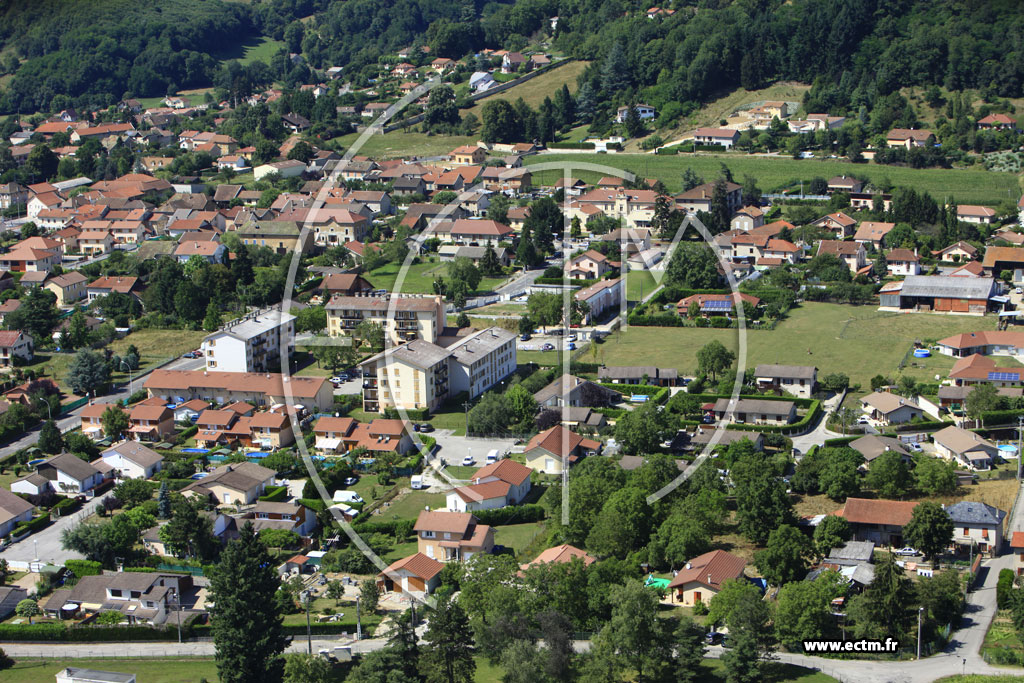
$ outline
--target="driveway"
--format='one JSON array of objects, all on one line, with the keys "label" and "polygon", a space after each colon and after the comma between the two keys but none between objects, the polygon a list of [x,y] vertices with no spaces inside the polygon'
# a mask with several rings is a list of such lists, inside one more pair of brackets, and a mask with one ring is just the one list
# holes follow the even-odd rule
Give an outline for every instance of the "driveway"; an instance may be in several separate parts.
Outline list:
[{"label": "driveway", "polygon": [[61,566],[67,559],[83,559],[84,556],[76,552],[64,550],[61,545],[61,535],[64,530],[74,527],[87,517],[93,514],[96,506],[113,493],[109,493],[90,501],[86,501],[82,508],[74,514],[59,519],[46,528],[0,551],[0,558],[5,559],[14,567],[37,560],[41,562]]},{"label": "driveway", "polygon": [[[484,465],[485,458],[490,451],[496,449],[503,454],[509,452],[515,444],[516,439],[510,438],[470,437],[453,435],[450,430],[439,430],[430,435],[435,438],[438,446],[428,464],[449,484],[458,481],[447,475],[441,468],[442,458],[446,465],[461,465],[464,457],[472,455],[476,468]],[[440,485],[440,480],[434,480]]]}]

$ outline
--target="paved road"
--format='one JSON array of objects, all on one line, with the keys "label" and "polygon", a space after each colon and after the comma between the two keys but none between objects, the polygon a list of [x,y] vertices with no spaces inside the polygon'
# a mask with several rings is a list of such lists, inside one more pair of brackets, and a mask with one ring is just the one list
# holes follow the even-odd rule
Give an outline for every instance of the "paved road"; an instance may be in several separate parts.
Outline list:
[{"label": "paved road", "polygon": [[[142,386],[142,381],[148,373],[133,376],[131,383],[126,383],[110,394],[98,398],[96,402],[111,403],[130,397],[132,390],[139,390]],[[0,460],[21,448],[34,445],[38,440],[40,425],[25,433],[21,438],[0,447]],[[57,420],[58,427],[64,431],[80,425],[80,415],[84,405],[66,414]],[[167,365],[164,369],[189,370],[200,369],[203,365],[204,359],[189,359],[179,358]]]},{"label": "paved road", "polygon": [[64,550],[61,545],[61,535],[64,529],[72,528],[94,512],[95,506],[113,494],[109,493],[86,503],[78,512],[57,520],[48,527],[0,551],[0,558],[5,559],[14,566],[21,566],[20,563],[38,560],[43,563],[61,566],[68,559],[84,559],[84,556],[76,552]]},{"label": "paved road", "polygon": [[538,268],[521,274],[511,281],[497,288],[494,292],[499,295],[514,294],[520,293],[533,284],[537,279],[543,275],[543,268]]},{"label": "paved road", "polygon": [[827,428],[828,419],[828,415],[835,410],[839,400],[838,395],[824,401],[822,414],[818,423],[813,430],[803,435],[792,437],[793,447],[799,450],[801,454],[805,453],[814,445],[820,445],[827,439],[843,437],[842,433],[832,431]]}]

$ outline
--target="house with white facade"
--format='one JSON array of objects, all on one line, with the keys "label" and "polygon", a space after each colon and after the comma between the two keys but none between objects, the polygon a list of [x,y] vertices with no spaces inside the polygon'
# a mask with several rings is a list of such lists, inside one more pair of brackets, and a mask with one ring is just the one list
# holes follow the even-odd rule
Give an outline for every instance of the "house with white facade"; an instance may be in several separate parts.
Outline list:
[{"label": "house with white facade", "polygon": [[286,355],[291,353],[291,344],[294,338],[294,316],[277,308],[270,308],[247,314],[241,318],[227,323],[219,330],[210,334],[203,340],[202,347],[207,369],[231,372],[264,372],[281,364],[283,350]]}]

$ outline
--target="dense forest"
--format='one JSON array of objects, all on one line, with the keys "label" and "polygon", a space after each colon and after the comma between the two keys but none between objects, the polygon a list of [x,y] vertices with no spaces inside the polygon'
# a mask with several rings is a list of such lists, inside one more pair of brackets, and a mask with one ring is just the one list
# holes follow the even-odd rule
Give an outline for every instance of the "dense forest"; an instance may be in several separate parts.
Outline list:
[{"label": "dense forest", "polygon": [[[214,83],[225,68],[221,60],[242,42],[266,36],[285,41],[290,52],[301,52],[313,69],[344,65],[351,73],[372,70],[403,46],[430,45],[430,56],[458,57],[485,47],[521,49],[539,34],[550,33],[555,49],[593,63],[581,78],[582,109],[607,107],[642,100],[658,108],[665,125],[714,95],[741,86],[752,90],[782,79],[816,83],[808,109],[857,112],[904,86],[943,86],[951,90],[978,89],[991,96],[1018,97],[1024,84],[1024,17],[1016,0],[704,0],[667,3],[676,10],[672,16],[649,19],[644,12],[651,3],[625,0],[518,0],[506,2],[419,0],[258,0],[245,4],[214,0],[167,0],[154,5],[115,0],[68,3],[57,0],[11,0],[0,12],[0,71],[15,74],[0,98],[0,110],[53,110],[53,104],[107,105],[126,95],[147,96]],[[298,21],[315,13],[316,22]]]}]

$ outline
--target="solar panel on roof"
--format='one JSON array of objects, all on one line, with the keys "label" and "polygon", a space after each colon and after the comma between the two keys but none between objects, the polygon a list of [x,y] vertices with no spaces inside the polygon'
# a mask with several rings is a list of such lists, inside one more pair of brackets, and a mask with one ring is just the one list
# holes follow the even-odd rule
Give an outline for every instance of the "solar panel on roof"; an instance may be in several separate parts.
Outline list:
[{"label": "solar panel on roof", "polygon": [[1002,372],[989,372],[987,378],[991,381],[1020,381],[1020,373]]},{"label": "solar panel on roof", "polygon": [[715,311],[727,311],[732,309],[732,302],[728,301],[705,301],[702,306],[702,310]]}]

